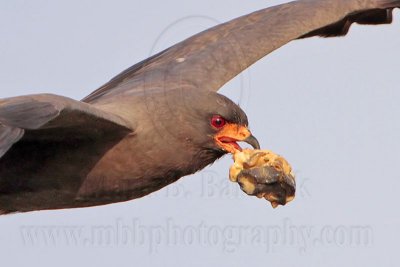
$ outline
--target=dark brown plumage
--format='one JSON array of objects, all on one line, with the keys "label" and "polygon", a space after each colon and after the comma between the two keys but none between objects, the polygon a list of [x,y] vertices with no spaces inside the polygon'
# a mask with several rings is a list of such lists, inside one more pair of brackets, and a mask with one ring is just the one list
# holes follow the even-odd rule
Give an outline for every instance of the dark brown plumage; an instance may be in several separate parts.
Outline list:
[{"label": "dark brown plumage", "polygon": [[369,24],[391,23],[392,9],[400,6],[400,0],[372,0],[368,1],[348,0],[302,0],[261,10],[217,26],[196,35],[131,67],[82,100],[78,101],[55,95],[31,95],[0,100],[0,213],[23,211],[80,207],[104,204],[133,199],[146,195],[175,181],[181,177],[198,171],[228,152],[238,149],[235,141],[246,141],[258,148],[257,143],[247,128],[248,124],[246,115],[236,104],[216,92],[220,87],[256,61],[283,45],[295,39],[317,36],[331,37],[345,35],[352,23]]}]

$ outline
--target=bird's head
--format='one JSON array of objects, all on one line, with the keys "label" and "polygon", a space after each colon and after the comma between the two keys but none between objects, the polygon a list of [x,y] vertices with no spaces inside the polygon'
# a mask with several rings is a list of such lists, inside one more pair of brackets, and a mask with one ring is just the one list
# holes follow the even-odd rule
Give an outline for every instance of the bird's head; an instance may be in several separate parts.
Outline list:
[{"label": "bird's head", "polygon": [[[152,139],[157,141],[156,146],[160,149],[166,151],[173,150],[175,154],[177,147],[181,148],[179,155],[190,158],[194,157],[202,160],[204,164],[200,164],[201,166],[209,164],[226,153],[234,153],[242,150],[238,142],[246,142],[256,149],[260,148],[257,139],[253,136],[248,127],[248,120],[244,111],[236,104],[228,98],[215,92],[200,89],[196,90],[190,89],[178,89],[171,90],[161,95],[153,95],[146,100],[148,115],[147,123],[151,123],[150,129],[159,136]],[[177,146],[178,142],[181,146]]]},{"label": "bird's head", "polygon": [[192,93],[186,93],[187,98],[181,102],[186,107],[183,112],[185,119],[185,124],[191,126],[192,130],[188,132],[195,144],[199,145],[203,148],[217,151],[221,154],[230,153],[234,153],[242,150],[238,142],[246,142],[256,149],[260,148],[259,143],[249,130],[247,117],[244,111],[235,103],[226,97],[218,93],[200,90]]},{"label": "bird's head", "polygon": [[243,149],[239,146],[238,142],[245,142],[249,144],[256,149],[261,149],[258,140],[253,136],[248,128],[248,124],[243,124],[234,120],[227,119],[219,114],[214,114],[210,119],[210,127],[214,129],[213,139],[217,147],[222,150],[233,154],[238,151],[240,151]]}]

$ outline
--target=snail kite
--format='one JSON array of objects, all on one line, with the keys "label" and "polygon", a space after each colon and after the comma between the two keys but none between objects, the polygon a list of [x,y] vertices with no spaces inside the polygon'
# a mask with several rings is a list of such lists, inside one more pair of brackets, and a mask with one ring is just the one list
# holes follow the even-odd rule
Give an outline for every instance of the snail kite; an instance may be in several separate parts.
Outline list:
[{"label": "snail kite", "polygon": [[258,143],[248,129],[248,120],[242,109],[227,98],[215,92],[223,85],[258,60],[292,40],[316,36],[331,37],[346,35],[352,23],[367,24],[387,24],[392,22],[392,9],[400,7],[400,0],[300,0],[257,11],[216,26],[191,37],[129,68],[80,101],[60,96],[47,94],[21,96],[0,100],[0,213],[93,206],[128,200],[144,196],[165,186],[184,176],[200,170],[228,152],[240,150],[237,141],[245,141],[258,149]]}]

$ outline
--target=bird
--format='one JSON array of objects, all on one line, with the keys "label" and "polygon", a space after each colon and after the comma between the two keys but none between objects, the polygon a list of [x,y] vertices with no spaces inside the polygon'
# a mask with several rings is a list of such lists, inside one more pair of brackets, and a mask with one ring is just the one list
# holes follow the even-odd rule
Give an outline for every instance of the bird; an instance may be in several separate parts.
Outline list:
[{"label": "bird", "polygon": [[36,94],[0,99],[0,214],[41,210],[89,207],[127,201],[145,196],[166,186],[183,177],[201,170],[226,154],[242,150],[238,142],[246,142],[257,150],[261,146],[250,130],[247,115],[237,104],[217,92],[226,83],[251,65],[275,50],[292,41],[312,37],[334,37],[345,36],[353,23],[372,25],[392,23],[392,10],[400,7],[400,0],[298,0],[260,10],[218,25],[190,37],[134,65],[116,76],[80,101],[53,94]]}]

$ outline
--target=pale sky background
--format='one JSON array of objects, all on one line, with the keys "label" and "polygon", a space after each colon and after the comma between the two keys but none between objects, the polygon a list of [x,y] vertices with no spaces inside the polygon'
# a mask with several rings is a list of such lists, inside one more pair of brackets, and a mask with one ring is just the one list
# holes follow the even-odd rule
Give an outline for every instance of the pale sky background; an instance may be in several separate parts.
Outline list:
[{"label": "pale sky background", "polygon": [[[233,160],[228,156],[198,174],[183,178],[175,184],[147,197],[129,202],[93,208],[37,212],[0,217],[0,248],[1,266],[193,266],[387,266],[399,266],[397,259],[400,235],[400,214],[398,206],[400,133],[399,77],[400,47],[400,11],[395,11],[395,24],[375,27],[353,26],[349,36],[337,39],[312,39],[293,42],[263,59],[220,91],[240,103],[249,116],[251,128],[265,149],[270,149],[286,157],[297,173],[297,197],[289,205],[274,210],[266,201],[247,196],[239,190],[238,185],[228,182],[228,169]],[[140,1],[2,0],[0,4],[0,98],[24,94],[48,92],[80,99],[126,68],[156,52],[206,28],[250,12],[286,1],[237,0],[225,1],[201,0]]]}]

